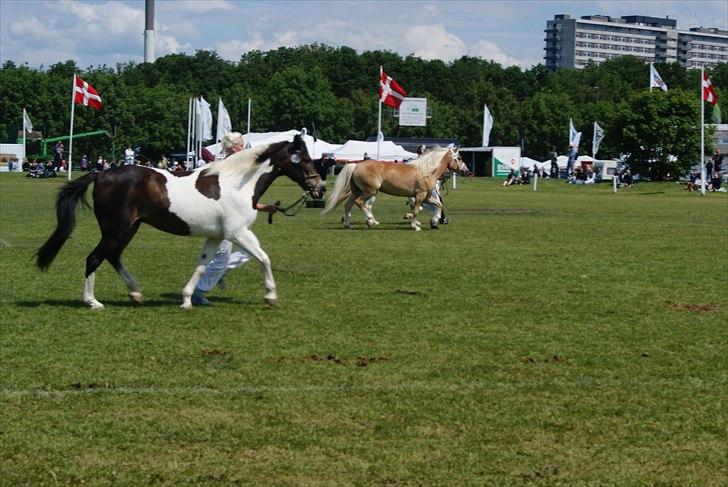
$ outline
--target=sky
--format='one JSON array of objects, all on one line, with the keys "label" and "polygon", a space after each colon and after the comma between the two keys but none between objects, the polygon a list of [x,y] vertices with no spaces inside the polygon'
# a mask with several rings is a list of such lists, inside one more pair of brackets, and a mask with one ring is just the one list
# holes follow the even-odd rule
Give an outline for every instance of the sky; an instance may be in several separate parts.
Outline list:
[{"label": "sky", "polygon": [[[172,53],[193,53],[197,50],[213,50],[223,58],[234,61],[249,50],[267,50],[317,43],[333,46],[349,46],[360,52],[371,50],[389,50],[405,56],[412,54],[427,60],[438,59],[448,62],[465,55],[476,56],[510,66],[530,67],[543,62],[545,21],[562,12],[577,17],[584,15],[644,15],[675,18],[679,29],[701,26],[728,29],[728,1],[615,1],[482,1],[474,0],[418,1],[317,1],[155,0],[156,57]],[[0,0],[0,63],[8,61],[38,67],[73,59],[80,68],[143,61],[144,0]]]}]

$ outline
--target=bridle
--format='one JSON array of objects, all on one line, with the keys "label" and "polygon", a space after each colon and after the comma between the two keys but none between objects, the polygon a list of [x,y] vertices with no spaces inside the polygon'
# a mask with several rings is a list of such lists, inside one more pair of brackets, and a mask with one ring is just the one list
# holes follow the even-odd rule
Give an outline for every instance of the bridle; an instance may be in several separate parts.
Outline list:
[{"label": "bridle", "polygon": [[[268,223],[272,225],[274,213],[280,213],[287,217],[293,217],[304,207],[306,202],[311,198],[310,192],[316,189],[314,185],[309,183],[309,179],[314,179],[321,176],[317,173],[308,175],[304,174],[303,177],[306,185],[310,187],[310,191],[305,191],[304,192],[301,197],[291,204],[285,207],[281,207],[281,201],[276,201],[274,205],[277,211],[269,213],[268,218]],[[297,152],[291,155],[291,161],[292,165],[299,165],[302,160],[299,153]]]}]

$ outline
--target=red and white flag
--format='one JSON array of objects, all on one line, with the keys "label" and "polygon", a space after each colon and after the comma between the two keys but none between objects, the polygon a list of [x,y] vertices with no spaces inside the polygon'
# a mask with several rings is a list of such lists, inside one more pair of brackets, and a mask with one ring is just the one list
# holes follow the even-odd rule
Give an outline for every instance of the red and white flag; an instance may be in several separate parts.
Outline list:
[{"label": "red and white flag", "polygon": [[380,94],[380,102],[393,108],[398,108],[401,104],[407,94],[406,90],[396,81],[382,71],[381,74],[379,94]]},{"label": "red and white flag", "polygon": [[703,79],[702,83],[703,91],[703,99],[712,105],[716,105],[718,101],[718,97],[713,87],[709,78],[708,77],[707,73],[703,72]]},{"label": "red and white flag", "polygon": [[74,103],[89,106],[96,109],[102,108],[103,104],[100,96],[94,87],[77,76],[74,76]]}]

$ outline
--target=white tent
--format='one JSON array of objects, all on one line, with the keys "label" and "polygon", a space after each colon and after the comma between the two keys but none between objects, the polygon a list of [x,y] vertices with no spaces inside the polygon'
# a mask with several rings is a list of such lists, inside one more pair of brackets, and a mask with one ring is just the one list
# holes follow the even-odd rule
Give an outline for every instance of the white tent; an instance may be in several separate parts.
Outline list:
[{"label": "white tent", "polygon": [[[349,140],[337,149],[333,151],[335,159],[343,161],[359,161],[363,159],[365,153],[374,160],[377,156],[377,141],[369,142],[353,140]],[[399,160],[400,161],[417,158],[417,154],[405,150],[400,146],[390,141],[382,141],[379,159],[387,161]]]},{"label": "white tent", "polygon": [[[294,137],[301,132],[297,130],[290,130],[285,132],[254,134],[246,134],[244,137],[247,145],[254,147],[260,145],[283,141],[293,141]],[[304,138],[309,154],[312,159],[317,159],[321,158],[323,153],[332,153],[341,145],[331,144],[319,139],[315,141],[312,136],[305,134]]]},{"label": "white tent", "polygon": [[538,168],[543,168],[545,163],[528,157],[522,157],[520,161],[520,167],[525,167],[530,170],[532,169],[535,164]]},{"label": "white tent", "polygon": [[[250,133],[243,136],[246,147],[251,147],[283,141],[293,141],[294,136],[300,134],[300,130],[291,130],[283,132]],[[323,153],[331,153],[341,145],[331,144],[319,139],[315,141],[312,136],[306,134],[304,137],[309,154],[312,159],[317,159],[321,158]],[[216,157],[222,149],[221,143],[205,147]]]}]

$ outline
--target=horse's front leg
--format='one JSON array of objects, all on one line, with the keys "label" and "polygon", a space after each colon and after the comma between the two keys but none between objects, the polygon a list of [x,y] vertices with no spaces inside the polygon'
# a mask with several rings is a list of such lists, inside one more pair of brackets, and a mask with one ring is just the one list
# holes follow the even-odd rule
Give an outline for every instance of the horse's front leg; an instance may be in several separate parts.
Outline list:
[{"label": "horse's front leg", "polygon": [[427,192],[423,192],[415,195],[415,199],[413,207],[412,219],[411,224],[411,228],[416,231],[421,231],[420,225],[421,225],[417,218],[419,213],[421,209],[421,206],[428,194]]},{"label": "horse's front leg", "polygon": [[188,309],[192,307],[191,297],[198,282],[205,270],[207,266],[213,258],[221,242],[222,241],[208,238],[205,242],[198,264],[190,279],[182,290],[183,302],[179,308]]},{"label": "horse's front leg", "polygon": [[264,297],[267,303],[273,307],[277,304],[277,297],[276,286],[273,275],[269,256],[265,252],[261,247],[257,238],[253,232],[247,228],[243,228],[235,234],[233,241],[235,243],[253,257],[260,262],[266,289],[266,293]]}]

